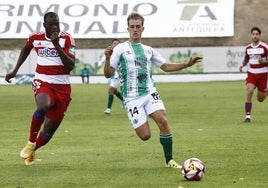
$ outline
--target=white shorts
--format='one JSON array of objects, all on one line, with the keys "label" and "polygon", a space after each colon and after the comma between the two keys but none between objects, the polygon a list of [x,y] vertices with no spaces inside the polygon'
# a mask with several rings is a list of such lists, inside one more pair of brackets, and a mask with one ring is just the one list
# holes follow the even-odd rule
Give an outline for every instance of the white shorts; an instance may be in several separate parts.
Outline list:
[{"label": "white shorts", "polygon": [[117,88],[119,83],[119,79],[117,78],[110,78],[108,81],[108,83],[110,87]]},{"label": "white shorts", "polygon": [[148,119],[148,115],[149,115],[158,110],[165,110],[165,108],[160,96],[157,92],[153,92],[153,93],[143,96],[130,100],[126,99],[125,102],[125,106],[127,111],[128,117],[128,118],[134,129],[138,128],[140,126],[145,123]]}]

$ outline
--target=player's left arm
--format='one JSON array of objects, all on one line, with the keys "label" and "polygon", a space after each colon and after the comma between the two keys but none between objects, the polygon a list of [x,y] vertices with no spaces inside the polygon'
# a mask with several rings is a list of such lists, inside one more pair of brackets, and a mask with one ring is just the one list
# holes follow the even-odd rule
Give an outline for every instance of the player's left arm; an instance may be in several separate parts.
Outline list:
[{"label": "player's left arm", "polygon": [[67,54],[61,46],[60,47],[58,34],[59,33],[55,32],[51,35],[51,40],[57,51],[62,62],[66,68],[70,71],[74,68],[75,64],[75,47],[76,46],[72,45],[67,46],[68,53]]},{"label": "player's left arm", "polygon": [[183,63],[167,63],[167,62],[165,63],[161,66],[160,67],[163,71],[168,72],[176,71],[181,70],[185,68],[189,67],[199,62],[201,62],[202,58],[203,57],[189,57],[191,58],[187,61],[189,62]]},{"label": "player's left arm", "polygon": [[268,57],[264,57],[263,59],[260,55],[258,62],[259,61],[260,64],[267,64],[268,66],[268,58],[267,60]]},{"label": "player's left arm", "polygon": [[268,65],[268,46],[266,45],[264,46],[267,48],[264,48],[265,52],[264,56],[266,57],[261,57],[260,55],[258,62],[259,60],[259,63]]}]

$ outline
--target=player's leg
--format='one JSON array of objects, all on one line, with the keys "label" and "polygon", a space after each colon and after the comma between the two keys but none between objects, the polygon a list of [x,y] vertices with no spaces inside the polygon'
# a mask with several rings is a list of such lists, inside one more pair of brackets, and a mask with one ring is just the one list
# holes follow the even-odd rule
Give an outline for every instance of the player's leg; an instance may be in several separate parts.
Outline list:
[{"label": "player's leg", "polygon": [[89,75],[87,75],[87,82],[85,83],[89,84]]},{"label": "player's leg", "polygon": [[55,96],[55,102],[54,104],[49,110],[46,114],[45,122],[43,128],[40,132],[36,142],[36,146],[35,151],[41,147],[42,146],[46,145],[51,139],[57,129],[61,123],[63,119],[68,106],[71,100],[70,95],[69,87],[65,87],[67,88],[65,89],[66,93],[55,93],[54,98]]},{"label": "player's leg", "polygon": [[[35,92],[35,96],[36,104],[37,107],[35,112],[33,114],[30,128],[30,132],[28,142],[25,146],[20,152],[20,156],[25,159],[25,165],[29,165],[33,164],[34,156],[35,155],[34,151],[36,144],[37,135],[39,134],[39,131],[44,121],[44,117],[47,112],[52,104],[53,102],[53,98],[51,98],[50,90],[46,86],[46,85],[40,82],[34,80],[33,84],[33,88]],[[38,86],[38,87],[35,86],[39,85]]]},{"label": "player's leg", "polygon": [[261,74],[259,77],[258,81],[256,85],[257,89],[258,89],[257,94],[257,99],[259,102],[263,102],[265,99],[267,95],[268,87],[267,74]]},{"label": "player's leg", "polygon": [[144,105],[146,101],[146,97],[139,97],[138,99],[132,100],[126,102],[126,109],[128,117],[129,120],[136,133],[139,137],[140,139],[144,141],[148,140],[151,136],[151,131],[148,122],[148,117],[147,119],[148,114],[146,112],[144,108]]},{"label": "player's leg", "polygon": [[151,135],[151,131],[147,120],[146,122],[141,125],[135,129],[136,134],[138,135],[141,140],[145,141],[149,139],[150,139]]},{"label": "player's leg", "polygon": [[252,101],[253,94],[256,87],[255,84],[254,85],[256,79],[255,78],[253,74],[248,73],[248,76],[246,80],[246,93],[245,110],[245,117],[244,122],[250,122],[251,120]]},{"label": "player's leg", "polygon": [[120,91],[117,90],[117,88],[119,83],[119,79],[117,78],[113,78],[112,80],[111,78],[110,87],[114,88],[113,89],[113,91],[114,95],[116,95],[122,102],[123,100],[123,98]]},{"label": "player's leg", "polygon": [[115,96],[121,100],[121,108],[124,108],[124,105],[123,98],[120,91],[117,90],[118,85],[119,81],[119,80],[118,78],[114,78],[112,79],[111,79],[110,83],[110,87],[114,90],[110,91],[113,92]]},{"label": "player's leg", "polygon": [[265,92],[263,92],[259,90],[257,92],[257,99],[259,102],[263,102],[265,99],[267,95],[267,93]]},{"label": "player's leg", "polygon": [[103,112],[108,115],[111,113],[111,109],[113,102],[114,99],[113,88],[112,89],[109,85],[108,92],[108,97],[106,110]]},{"label": "player's leg", "polygon": [[172,149],[173,145],[173,139],[168,123],[165,112],[164,110],[158,110],[154,112],[149,116],[156,122],[157,126],[158,125],[160,132],[160,142],[163,148],[165,158],[167,166],[168,167],[177,168],[181,168],[181,166],[176,163],[173,159],[173,153]]},{"label": "player's leg", "polygon": [[123,101],[123,96],[122,98],[121,92],[119,92],[115,87],[114,93],[117,97],[118,98],[122,101]]},{"label": "player's leg", "polygon": [[31,124],[30,131],[29,142],[34,143],[36,142],[36,138],[38,134],[42,124],[43,124],[45,115],[50,106],[50,97],[48,94],[44,93],[39,93],[36,97],[36,102],[37,106],[36,110],[33,114]]},{"label": "player's leg", "polygon": [[40,103],[36,102],[39,104],[40,109],[44,110],[46,106],[45,104],[50,104],[50,107],[45,114],[45,122],[43,128],[39,133],[34,147],[30,148],[31,154],[28,158],[25,158],[25,163],[26,165],[30,165],[34,164],[35,152],[37,149],[49,142],[55,132],[60,124],[63,118],[69,104],[71,100],[70,95],[70,86],[66,86],[68,87],[61,87],[62,91],[60,92],[64,92],[66,93],[62,93],[55,91],[54,94],[56,95],[50,94],[52,93],[49,94],[50,98],[50,102],[47,101],[47,103],[42,99],[46,98],[43,95],[39,95],[42,97],[36,97],[37,101],[41,101]]},{"label": "player's leg", "polygon": [[172,149],[173,145],[173,141],[172,136],[166,115],[165,108],[163,103],[158,93],[156,92],[149,95],[149,101],[146,106],[146,110],[150,115],[150,116],[156,123],[159,128],[160,134],[160,142],[163,148],[165,158],[167,167],[178,168],[182,167],[176,163],[173,159],[173,153]]},{"label": "player's leg", "polygon": [[85,75],[81,75],[83,85],[85,83],[84,76]]},{"label": "player's leg", "polygon": [[40,132],[40,133],[37,139],[36,144],[35,151],[41,147],[42,146],[46,145],[51,139],[54,134],[58,128],[61,122],[62,121],[57,121],[57,122],[52,120],[48,118],[46,118],[43,128]]}]

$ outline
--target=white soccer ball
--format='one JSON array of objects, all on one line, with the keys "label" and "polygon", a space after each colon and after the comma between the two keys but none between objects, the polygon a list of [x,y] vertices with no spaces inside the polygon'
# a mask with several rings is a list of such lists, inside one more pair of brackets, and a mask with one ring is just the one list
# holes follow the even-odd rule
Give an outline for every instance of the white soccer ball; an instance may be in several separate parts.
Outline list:
[{"label": "white soccer ball", "polygon": [[182,165],[182,173],[183,177],[190,181],[197,181],[201,180],[205,173],[205,167],[204,162],[197,158],[190,158],[186,160],[185,160]]}]

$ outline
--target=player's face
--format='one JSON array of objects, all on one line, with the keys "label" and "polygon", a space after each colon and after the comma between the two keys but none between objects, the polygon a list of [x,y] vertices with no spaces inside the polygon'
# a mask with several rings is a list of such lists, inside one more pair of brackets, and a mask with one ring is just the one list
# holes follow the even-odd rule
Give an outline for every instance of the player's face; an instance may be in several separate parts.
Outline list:
[{"label": "player's face", "polygon": [[140,42],[141,36],[144,29],[144,27],[142,25],[142,21],[139,19],[130,19],[129,21],[128,30],[130,37],[130,41],[133,42]]},{"label": "player's face", "polygon": [[261,34],[260,36],[260,34],[257,30],[253,30],[255,31],[252,31],[251,35],[252,33],[252,41],[255,43],[259,42]]},{"label": "player's face", "polygon": [[51,35],[51,34],[55,32],[59,33],[60,32],[59,19],[59,18],[52,17],[48,17],[43,24],[44,28],[45,26],[46,34],[46,35],[49,39]]}]

